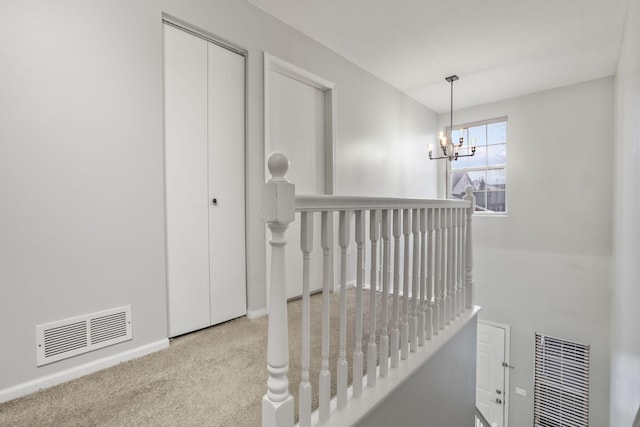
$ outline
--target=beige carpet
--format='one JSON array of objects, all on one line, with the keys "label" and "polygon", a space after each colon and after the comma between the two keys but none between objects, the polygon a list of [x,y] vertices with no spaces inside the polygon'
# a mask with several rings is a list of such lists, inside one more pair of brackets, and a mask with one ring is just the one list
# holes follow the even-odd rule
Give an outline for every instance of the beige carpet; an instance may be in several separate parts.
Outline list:
[{"label": "beige carpet", "polygon": [[[0,405],[0,426],[257,426],[261,425],[261,399],[266,390],[266,343],[267,317],[254,320],[241,318],[174,339],[167,349]],[[289,302],[290,346],[290,391],[297,398],[300,375],[300,331],[301,301]],[[312,335],[312,356],[311,379],[313,390],[314,407],[317,407],[317,386],[320,363],[321,309],[322,294],[317,294],[312,299]],[[336,375],[335,371],[338,349],[338,322],[339,294],[333,294],[331,300],[331,351],[332,395],[335,394]],[[349,318],[347,351],[350,384],[353,346],[353,313],[355,290],[348,291]],[[368,292],[363,294],[364,312],[368,311]],[[366,338],[362,348],[366,354]]]}]

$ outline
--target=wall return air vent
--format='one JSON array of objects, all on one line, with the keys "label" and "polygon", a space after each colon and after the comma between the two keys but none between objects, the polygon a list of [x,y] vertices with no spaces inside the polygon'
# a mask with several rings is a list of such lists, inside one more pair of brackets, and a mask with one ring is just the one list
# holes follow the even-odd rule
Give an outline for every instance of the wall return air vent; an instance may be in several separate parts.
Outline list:
[{"label": "wall return air vent", "polygon": [[125,306],[36,326],[37,366],[40,366],[132,339],[131,306]]}]

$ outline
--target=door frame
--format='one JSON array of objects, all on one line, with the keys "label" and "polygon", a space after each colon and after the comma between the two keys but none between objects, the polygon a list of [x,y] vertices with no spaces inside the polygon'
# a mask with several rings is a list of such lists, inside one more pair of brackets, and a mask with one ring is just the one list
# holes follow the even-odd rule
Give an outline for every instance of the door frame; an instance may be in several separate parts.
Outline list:
[{"label": "door frame", "polygon": [[[245,237],[244,241],[245,249],[245,309],[247,317],[252,317],[248,307],[249,290],[249,262],[248,258],[249,236],[248,187],[249,183],[248,166],[249,147],[248,142],[249,125],[248,120],[248,73],[249,51],[221,37],[169,14],[162,12],[161,19],[161,26],[168,25],[214,44],[244,57],[244,160],[244,219]],[[166,294],[167,336],[170,337],[169,298],[169,275],[167,227],[167,188],[165,167],[166,163],[166,134],[165,130],[166,118],[165,110],[166,104],[164,89],[165,83],[165,72],[163,59],[162,77],[163,81],[163,98],[162,102],[163,124],[163,138],[162,147],[163,169],[164,241],[164,254],[166,283],[165,290]],[[163,37],[162,42],[163,57],[165,50],[165,42]]]},{"label": "door frame", "polygon": [[500,328],[505,330],[504,355],[504,361],[507,365],[504,369],[504,375],[505,381],[503,393],[504,399],[504,418],[503,427],[508,427],[509,423],[510,386],[510,371],[511,367],[510,346],[510,325],[483,319],[478,319],[478,322],[490,326]]},{"label": "door frame", "polygon": [[[265,143],[263,147],[264,166],[268,160],[267,156],[271,153],[266,153],[266,147],[270,146],[269,109],[270,101],[269,97],[270,89],[270,81],[269,72],[273,71],[296,80],[320,90],[324,92],[325,110],[325,194],[332,195],[335,193],[335,162],[336,108],[336,88],[334,83],[288,62],[274,56],[264,51],[264,133]],[[265,167],[265,179],[269,179],[268,172]]]}]

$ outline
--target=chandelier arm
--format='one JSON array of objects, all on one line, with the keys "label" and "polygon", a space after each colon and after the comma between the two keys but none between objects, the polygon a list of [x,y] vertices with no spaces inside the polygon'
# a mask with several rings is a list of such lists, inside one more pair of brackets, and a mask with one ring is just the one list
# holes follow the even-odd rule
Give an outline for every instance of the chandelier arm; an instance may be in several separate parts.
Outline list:
[{"label": "chandelier arm", "polygon": [[429,157],[432,160],[446,159],[453,160],[448,156],[442,156],[436,157],[432,157],[431,153]]}]

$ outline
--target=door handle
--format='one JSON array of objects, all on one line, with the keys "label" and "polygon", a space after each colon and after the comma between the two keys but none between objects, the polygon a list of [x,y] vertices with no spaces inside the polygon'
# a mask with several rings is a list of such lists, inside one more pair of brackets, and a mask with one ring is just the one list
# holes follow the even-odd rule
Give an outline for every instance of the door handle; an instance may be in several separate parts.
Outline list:
[{"label": "door handle", "polygon": [[497,388],[496,392],[498,395],[502,394],[502,391],[498,389]]},{"label": "door handle", "polygon": [[498,404],[502,404],[503,403],[501,399],[500,398],[496,398],[494,402]]},{"label": "door handle", "polygon": [[212,200],[212,204],[215,205],[219,204],[218,203],[218,202],[217,198],[213,198]]}]

